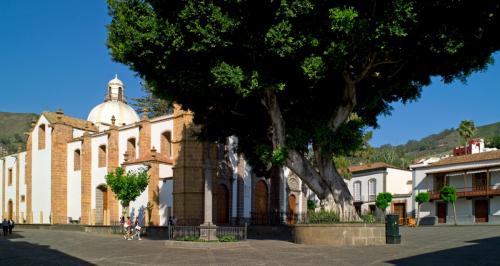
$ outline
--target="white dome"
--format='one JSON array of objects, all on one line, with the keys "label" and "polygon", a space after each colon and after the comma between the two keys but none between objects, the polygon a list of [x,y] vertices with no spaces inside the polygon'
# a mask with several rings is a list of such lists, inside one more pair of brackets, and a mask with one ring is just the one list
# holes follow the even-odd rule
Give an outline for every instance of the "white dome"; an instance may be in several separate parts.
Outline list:
[{"label": "white dome", "polygon": [[126,104],[126,99],[124,93],[124,85],[122,81],[117,78],[117,74],[115,78],[109,81],[107,90],[108,92],[105,101],[93,108],[88,117],[87,120],[92,122],[96,124],[101,123],[111,124],[113,115],[115,118],[115,125],[120,126],[124,124],[131,124],[140,121],[139,117],[133,108]]},{"label": "white dome", "polygon": [[87,120],[96,123],[104,123],[111,124],[113,115],[116,118],[115,125],[120,126],[124,124],[131,124],[140,121],[139,117],[133,108],[126,104],[120,101],[109,101],[102,103],[93,108],[88,117]]}]

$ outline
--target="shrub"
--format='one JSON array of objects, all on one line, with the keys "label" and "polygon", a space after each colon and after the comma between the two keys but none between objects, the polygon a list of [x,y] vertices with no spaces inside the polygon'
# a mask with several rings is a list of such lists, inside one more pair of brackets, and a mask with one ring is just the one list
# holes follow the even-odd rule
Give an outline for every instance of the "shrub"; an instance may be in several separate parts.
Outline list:
[{"label": "shrub", "polygon": [[219,242],[235,242],[238,240],[234,237],[236,236],[230,235],[224,235],[218,238]]},{"label": "shrub", "polygon": [[190,241],[195,242],[200,241],[199,237],[193,236],[182,236],[184,237],[179,237],[175,239],[178,241]]},{"label": "shrub", "polygon": [[392,194],[387,192],[382,192],[377,195],[375,205],[385,213],[385,209],[389,206],[391,201],[392,201]]},{"label": "shrub", "polygon": [[309,217],[309,223],[312,224],[321,224],[338,223],[340,220],[338,213],[330,211],[321,210],[321,211],[316,212],[312,212]]},{"label": "shrub", "polygon": [[310,210],[315,210],[317,206],[316,201],[312,200],[308,200],[307,203],[307,209]]},{"label": "shrub", "polygon": [[376,217],[372,214],[371,214],[367,213],[369,214],[364,214],[360,215],[360,217],[364,223],[375,223],[376,221]]}]

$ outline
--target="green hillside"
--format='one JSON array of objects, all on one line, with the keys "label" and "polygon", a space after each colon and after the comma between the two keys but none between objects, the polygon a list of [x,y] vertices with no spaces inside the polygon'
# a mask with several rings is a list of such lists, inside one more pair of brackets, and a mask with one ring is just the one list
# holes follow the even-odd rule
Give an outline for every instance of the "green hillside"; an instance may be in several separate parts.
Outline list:
[{"label": "green hillside", "polygon": [[[383,145],[380,147],[374,149],[371,161],[383,161],[404,168],[416,159],[432,155],[450,154],[453,148],[464,144],[464,141],[460,137],[456,129],[452,128],[443,130],[442,132],[425,137],[420,140],[409,140],[406,144],[394,146],[390,145]],[[475,135],[476,138],[484,138],[486,143],[486,147],[492,147],[492,145],[488,145],[488,138],[500,136],[500,122],[492,124],[477,127]],[[356,159],[352,162],[357,163],[361,161]]]},{"label": "green hillside", "polygon": [[24,150],[25,148],[25,137],[24,133],[30,130],[32,120],[37,118],[38,114],[28,113],[16,113],[0,112],[0,154],[3,150],[8,154],[16,152],[19,146]]}]

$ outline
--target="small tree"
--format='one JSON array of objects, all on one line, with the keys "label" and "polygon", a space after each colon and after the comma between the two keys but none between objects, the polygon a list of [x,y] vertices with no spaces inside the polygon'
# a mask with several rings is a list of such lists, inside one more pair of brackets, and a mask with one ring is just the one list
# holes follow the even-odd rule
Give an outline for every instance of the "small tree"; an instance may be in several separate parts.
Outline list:
[{"label": "small tree", "polygon": [[430,194],[427,192],[422,192],[418,193],[415,199],[416,202],[418,203],[417,208],[417,226],[419,226],[420,218],[420,210],[421,204],[422,204],[429,201],[430,199]]},{"label": "small tree", "polygon": [[452,203],[453,207],[454,215],[454,225],[457,225],[455,203],[458,197],[457,196],[456,189],[452,186],[445,186],[441,189],[440,194],[441,199],[448,203]]},{"label": "small tree", "polygon": [[475,123],[471,120],[463,120],[459,125],[458,129],[457,129],[459,134],[465,141],[465,152],[467,155],[467,144],[470,139],[474,136],[476,130]]},{"label": "small tree", "polygon": [[115,171],[107,174],[105,178],[107,184],[115,194],[117,199],[121,201],[122,208],[124,214],[128,214],[128,209],[130,202],[135,200],[146,188],[148,184],[149,180],[149,176],[147,172],[147,169],[143,169],[135,171],[130,171],[126,173],[124,169],[118,166]]},{"label": "small tree", "polygon": [[382,192],[377,195],[375,205],[376,203],[377,208],[381,209],[383,212],[385,218],[386,209],[389,205],[392,200],[392,194],[387,192]]}]

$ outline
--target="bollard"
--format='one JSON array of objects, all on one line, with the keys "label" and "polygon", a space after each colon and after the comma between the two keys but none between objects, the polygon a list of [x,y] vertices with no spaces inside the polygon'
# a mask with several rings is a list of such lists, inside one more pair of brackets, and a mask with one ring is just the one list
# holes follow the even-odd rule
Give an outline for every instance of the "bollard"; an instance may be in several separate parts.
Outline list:
[{"label": "bollard", "polygon": [[395,214],[388,214],[390,215],[386,215],[386,243],[389,244],[400,244],[401,242],[401,237],[399,233],[399,225],[398,223],[399,219],[399,215]]}]

